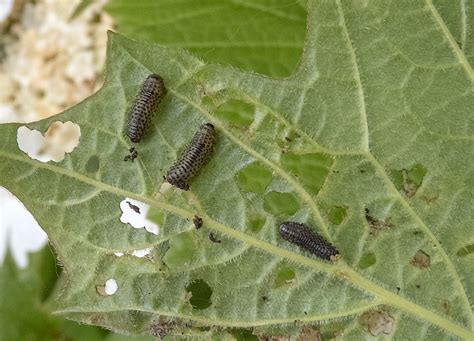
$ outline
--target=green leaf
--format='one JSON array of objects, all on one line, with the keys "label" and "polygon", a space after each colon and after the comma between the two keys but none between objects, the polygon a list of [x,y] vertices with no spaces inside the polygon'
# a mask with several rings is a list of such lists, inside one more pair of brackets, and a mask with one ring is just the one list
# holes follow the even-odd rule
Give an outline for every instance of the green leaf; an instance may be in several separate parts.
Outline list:
[{"label": "green leaf", "polygon": [[245,0],[241,1],[217,0],[193,1],[195,0],[172,1],[141,0],[138,4],[125,0],[110,0],[106,7],[107,11],[115,18],[119,32],[133,38],[155,42],[170,47],[184,47],[207,62],[233,65],[240,68],[273,76],[288,76],[293,72],[301,55],[306,25],[306,15],[305,6],[294,0]]},{"label": "green leaf", "polygon": [[[399,3],[361,1],[310,1],[305,50],[298,71],[287,79],[274,79],[200,61],[181,50],[133,41],[112,33],[109,37],[106,83],[98,93],[60,115],[26,126],[44,132],[53,121],[71,121],[81,126],[81,142],[61,163],[32,161],[16,144],[17,124],[1,125],[0,183],[20,198],[47,232],[66,269],[67,281],[58,301],[57,312],[76,320],[134,334],[165,329],[169,335],[210,335],[251,328],[254,334],[297,335],[305,324],[322,325],[320,334],[352,340],[387,334],[394,339],[448,339],[454,337],[473,338],[471,302],[474,296],[472,206],[474,169],[473,70],[436,7],[429,1],[406,1]],[[152,72],[162,75],[169,90],[156,115],[150,135],[137,146],[140,155],[134,163],[122,161],[131,145],[123,134],[126,112],[144,78]],[[213,122],[219,135],[215,155],[186,192],[161,186],[163,176],[202,122]],[[278,237],[277,226],[283,219],[303,222],[337,246],[342,258],[337,263],[324,262]],[[142,201],[163,214],[152,213],[161,222],[158,236],[122,223],[119,203],[126,198]],[[225,115],[215,115],[222,103],[243,103],[243,124],[235,124]],[[99,289],[108,279],[115,279],[119,289],[112,295],[103,295]],[[130,251],[153,247],[151,254],[143,258],[132,257]],[[196,231],[192,221],[196,214],[203,219],[203,227]],[[418,266],[416,255],[424,254],[423,266]],[[407,182],[415,184],[409,192],[404,190]],[[255,108],[251,124],[249,120],[249,108]],[[129,253],[121,258],[113,254],[118,251]],[[194,245],[191,254],[181,246]]]},{"label": "green leaf", "polygon": [[29,259],[29,266],[23,270],[17,268],[9,251],[0,269],[0,326],[0,339],[5,341],[22,340],[102,340],[107,332],[98,328],[89,326],[81,326],[76,323],[51,314],[50,308],[46,301],[53,288],[57,278],[55,260],[49,247],[45,247],[40,251],[31,255]]}]

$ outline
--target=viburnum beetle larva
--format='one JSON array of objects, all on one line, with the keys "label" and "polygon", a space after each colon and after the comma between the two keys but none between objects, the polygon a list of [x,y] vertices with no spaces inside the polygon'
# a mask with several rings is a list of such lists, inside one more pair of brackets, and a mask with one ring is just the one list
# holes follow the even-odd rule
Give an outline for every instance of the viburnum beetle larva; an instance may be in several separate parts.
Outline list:
[{"label": "viburnum beetle larva", "polygon": [[156,74],[150,74],[145,80],[137,95],[134,103],[129,113],[129,117],[127,129],[127,134],[132,142],[137,143],[143,138],[150,125],[153,115],[156,110],[157,106],[165,95],[165,86],[162,77]]},{"label": "viburnum beetle larva", "polygon": [[177,161],[169,170],[165,178],[167,182],[176,187],[183,190],[188,190],[190,181],[197,175],[200,170],[208,161],[213,151],[215,143],[214,126],[209,123],[201,125],[191,141]]},{"label": "viburnum beetle larva", "polygon": [[339,253],[337,249],[327,241],[317,234],[311,231],[308,227],[303,224],[295,222],[284,222],[280,224],[279,229],[280,236],[284,239],[308,251],[322,259],[329,260],[335,260],[339,259]]}]

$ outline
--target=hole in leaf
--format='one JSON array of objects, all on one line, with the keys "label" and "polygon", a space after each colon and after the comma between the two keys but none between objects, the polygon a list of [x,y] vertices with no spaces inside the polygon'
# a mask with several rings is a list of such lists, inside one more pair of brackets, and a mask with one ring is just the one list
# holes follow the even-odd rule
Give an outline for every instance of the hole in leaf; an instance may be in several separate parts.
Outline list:
[{"label": "hole in leaf", "polygon": [[369,225],[370,229],[371,229],[370,234],[377,235],[379,232],[392,228],[394,225],[387,221],[383,220],[379,220],[369,214],[371,212],[366,207],[365,212],[365,217]]},{"label": "hole in leaf", "polygon": [[361,269],[365,269],[370,267],[374,265],[376,262],[376,257],[375,253],[371,252],[370,252],[363,254],[359,261],[359,266]]},{"label": "hole in leaf", "polygon": [[258,336],[253,335],[252,331],[247,329],[235,329],[229,332],[234,337],[236,341],[256,341],[260,340],[256,337]]},{"label": "hole in leaf", "polygon": [[312,327],[308,325],[306,326],[305,326],[299,334],[297,340],[300,341],[323,340],[322,339],[319,331],[312,328]]},{"label": "hole in leaf", "polygon": [[150,254],[152,250],[151,248],[147,248],[140,250],[136,250],[132,251],[131,255],[140,258],[142,258]]},{"label": "hole in leaf", "polygon": [[256,214],[252,214],[248,219],[248,221],[247,223],[249,228],[254,232],[258,232],[261,230],[265,223],[265,218]]},{"label": "hole in leaf", "polygon": [[300,207],[300,206],[295,196],[291,193],[274,192],[270,192],[265,196],[264,203],[264,210],[274,215],[292,215],[296,213]]},{"label": "hole in leaf", "polygon": [[146,248],[144,249],[138,250],[134,250],[131,252],[123,253],[125,252],[114,252],[114,255],[118,257],[121,257],[125,255],[125,254],[129,254],[136,257],[141,258],[142,258],[150,254],[152,250],[152,248]]},{"label": "hole in leaf", "polygon": [[92,173],[96,172],[99,168],[100,166],[100,162],[98,157],[94,155],[89,158],[85,166],[86,171]]},{"label": "hole in leaf", "polygon": [[272,173],[267,169],[261,165],[257,163],[252,163],[239,171],[237,178],[238,184],[240,188],[243,192],[251,192],[259,194],[263,194],[268,186],[272,180]]},{"label": "hole in leaf", "polygon": [[118,289],[118,285],[115,279],[108,279],[105,283],[104,285],[100,285],[96,286],[96,290],[99,295],[104,296],[109,296],[115,294]]},{"label": "hole in leaf", "polygon": [[425,176],[427,171],[425,167],[420,164],[416,164],[410,169],[392,170],[390,173],[392,180],[394,184],[397,189],[403,191],[408,198],[413,197],[416,193],[418,189],[422,184],[424,176]]},{"label": "hole in leaf", "polygon": [[347,328],[348,322],[346,321],[342,322],[334,322],[326,324],[320,326],[320,336],[321,340],[334,340],[341,339],[342,336],[344,331]]},{"label": "hole in leaf", "polygon": [[182,266],[188,262],[188,261],[192,260],[196,252],[196,247],[192,237],[190,233],[186,232],[178,235],[174,237],[170,240],[170,246],[165,255],[163,259],[169,268],[174,268]]},{"label": "hole in leaf", "polygon": [[275,288],[281,288],[279,287],[289,286],[293,283],[294,283],[296,276],[295,271],[290,267],[285,265],[281,265],[277,270],[277,272],[274,285]]},{"label": "hole in leaf", "polygon": [[317,194],[321,188],[332,165],[333,159],[323,154],[318,153],[306,154],[292,154],[290,153],[281,155],[281,163],[284,168],[297,176],[299,180],[303,185],[305,187],[314,194]]},{"label": "hole in leaf", "polygon": [[25,126],[19,127],[17,131],[17,141],[19,149],[26,153],[31,158],[43,162],[53,161],[58,162],[64,159],[66,153],[71,153],[78,144],[81,134],[79,125],[76,124],[69,121],[64,123],[59,121],[56,121],[51,124],[43,137],[42,133],[36,130],[31,130]]},{"label": "hole in leaf", "polygon": [[120,208],[122,212],[120,219],[120,221],[124,223],[129,224],[134,228],[142,228],[144,227],[147,231],[156,235],[159,233],[159,226],[152,221],[147,218],[147,214],[150,207],[148,204],[133,199],[127,198],[120,202]]},{"label": "hole in leaf", "polygon": [[229,123],[241,126],[248,126],[252,123],[254,119],[255,109],[254,105],[240,100],[234,99],[230,99],[224,103],[217,108],[214,113],[218,118]]},{"label": "hole in leaf", "polygon": [[211,300],[212,290],[210,286],[203,280],[199,279],[194,281],[186,287],[186,291],[191,294],[190,302],[194,309],[202,310],[208,308],[212,304]]},{"label": "hole in leaf", "polygon": [[372,310],[365,313],[361,315],[359,319],[359,323],[366,328],[371,335],[376,336],[382,334],[389,334],[393,331],[394,323],[394,318],[384,311],[380,310]]},{"label": "hole in leaf", "polygon": [[471,245],[466,245],[462,247],[457,251],[456,255],[460,257],[464,257],[469,255],[473,253],[474,253],[474,244],[469,244]]},{"label": "hole in leaf", "polygon": [[410,262],[410,264],[417,268],[422,269],[426,268],[430,266],[430,257],[427,253],[422,250],[418,250],[415,255]]},{"label": "hole in leaf", "polygon": [[345,218],[347,214],[347,208],[343,207],[335,206],[331,208],[330,208],[328,212],[328,217],[331,224],[336,225],[340,225]]}]

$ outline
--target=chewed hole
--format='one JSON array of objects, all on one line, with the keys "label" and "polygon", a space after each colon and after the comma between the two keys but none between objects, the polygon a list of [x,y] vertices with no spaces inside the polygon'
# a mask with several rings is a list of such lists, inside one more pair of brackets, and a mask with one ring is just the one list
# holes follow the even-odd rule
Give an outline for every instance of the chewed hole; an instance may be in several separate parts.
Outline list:
[{"label": "chewed hole", "polygon": [[306,188],[313,194],[317,194],[323,185],[333,163],[333,159],[327,155],[319,153],[299,154],[294,154],[288,153],[281,156],[281,164],[283,168],[295,175],[305,188]]},{"label": "chewed hole", "polygon": [[411,260],[410,264],[417,268],[422,269],[426,268],[430,266],[430,255],[425,252],[422,250],[418,250]]},{"label": "chewed hole", "polygon": [[86,171],[92,173],[96,172],[99,168],[100,166],[100,162],[99,158],[95,155],[89,158],[85,166]]},{"label": "chewed hole", "polygon": [[424,178],[427,172],[427,170],[423,165],[419,164],[415,164],[411,169],[392,170],[390,173],[393,182],[397,189],[404,192],[407,197],[409,198],[413,197],[421,186]]},{"label": "chewed hole", "polygon": [[295,196],[291,193],[282,192],[278,192],[272,191],[267,194],[264,199],[264,207],[265,211],[275,215],[288,215],[290,216],[294,214],[300,209],[300,205],[298,201]]},{"label": "chewed hole", "polygon": [[474,244],[470,244],[462,247],[457,251],[456,255],[460,257],[464,257],[469,255],[473,253],[474,253]]},{"label": "chewed hole", "polygon": [[268,186],[272,180],[272,173],[267,169],[263,166],[256,162],[248,165],[244,168],[240,170],[237,176],[238,185],[243,192],[253,192],[259,194],[263,194]]},{"label": "chewed hole", "polygon": [[106,296],[114,295],[117,291],[118,289],[118,285],[115,279],[108,279],[105,283],[104,285],[100,285],[96,286],[96,290],[99,295]]},{"label": "chewed hole", "polygon": [[246,329],[235,329],[229,332],[236,340],[247,341],[257,341],[259,340],[257,336],[253,335],[252,330]]},{"label": "chewed hole", "polygon": [[276,288],[284,287],[288,287],[292,285],[296,280],[296,275],[294,269],[286,265],[281,265],[277,270],[274,286]]},{"label": "chewed hole", "polygon": [[367,312],[366,312],[360,316],[359,321],[360,325],[364,326],[371,335],[376,336],[382,334],[386,334],[386,335],[390,334],[393,330],[395,322],[394,318],[387,312],[382,310],[372,310]]},{"label": "chewed hole", "polygon": [[159,226],[154,222],[148,219],[147,214],[150,208],[151,207],[147,204],[133,199],[127,198],[120,202],[120,208],[122,212],[120,219],[120,221],[124,223],[129,224],[134,228],[145,228],[147,231],[156,235],[159,233]]},{"label": "chewed hole", "polygon": [[212,293],[212,289],[204,280],[200,279],[194,281],[187,286],[186,291],[192,295],[189,301],[194,309],[201,310],[208,308],[212,303],[211,299]]},{"label": "chewed hole", "polygon": [[214,115],[220,119],[239,126],[248,126],[252,123],[254,119],[255,109],[254,105],[240,100],[231,98],[221,105],[214,111]]},{"label": "chewed hole", "polygon": [[118,257],[121,257],[125,255],[126,254],[128,254],[135,257],[142,258],[150,254],[152,250],[152,248],[147,248],[139,250],[134,250],[131,252],[114,252],[114,255]]},{"label": "chewed hole", "polygon": [[328,211],[328,217],[331,224],[336,225],[340,225],[343,221],[347,215],[347,209],[346,207],[334,206],[335,207],[331,207]]},{"label": "chewed hole", "polygon": [[76,124],[69,121],[64,123],[57,120],[50,125],[44,136],[42,133],[36,130],[31,130],[25,126],[19,127],[17,131],[17,139],[18,147],[31,158],[43,162],[53,161],[58,162],[63,160],[66,153],[72,152],[78,145],[81,134],[79,125]]},{"label": "chewed hole", "polygon": [[195,244],[191,233],[184,232],[170,239],[169,248],[163,258],[163,260],[169,268],[177,268],[185,265],[185,264],[193,259],[197,251],[197,247]]},{"label": "chewed hole", "polygon": [[248,217],[247,224],[251,231],[255,232],[259,232],[263,227],[266,221],[264,217],[261,216],[256,214],[253,214]]},{"label": "chewed hole", "polygon": [[363,254],[359,261],[359,264],[358,264],[361,269],[365,269],[370,267],[374,265],[377,262],[375,253],[371,252],[368,252]]}]

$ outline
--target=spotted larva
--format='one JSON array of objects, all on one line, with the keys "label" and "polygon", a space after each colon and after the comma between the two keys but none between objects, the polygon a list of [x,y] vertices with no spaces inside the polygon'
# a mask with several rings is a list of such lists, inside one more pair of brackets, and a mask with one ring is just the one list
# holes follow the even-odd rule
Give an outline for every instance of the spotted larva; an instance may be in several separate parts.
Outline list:
[{"label": "spotted larva", "polygon": [[284,239],[308,251],[322,259],[329,260],[337,260],[339,257],[339,253],[336,248],[320,236],[313,232],[306,226],[304,224],[293,222],[284,222],[280,224],[279,229],[280,236]]},{"label": "spotted larva", "polygon": [[166,177],[166,181],[180,189],[185,190],[189,190],[190,181],[197,175],[200,170],[208,161],[213,151],[215,143],[214,128],[212,124],[208,123],[200,126],[189,145],[186,148],[177,161],[168,171]]},{"label": "spotted larva", "polygon": [[134,103],[129,113],[129,116],[127,130],[127,134],[132,142],[137,143],[143,138],[150,125],[153,115],[158,105],[164,96],[166,91],[162,77],[156,74],[150,74],[145,80],[137,95]]}]

